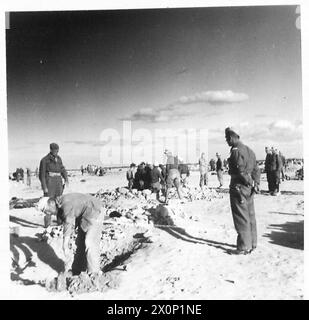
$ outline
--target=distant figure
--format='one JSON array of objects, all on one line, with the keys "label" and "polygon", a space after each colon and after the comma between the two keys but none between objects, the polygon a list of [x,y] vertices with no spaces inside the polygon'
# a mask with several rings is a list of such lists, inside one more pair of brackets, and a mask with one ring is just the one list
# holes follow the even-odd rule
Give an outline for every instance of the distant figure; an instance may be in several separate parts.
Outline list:
[{"label": "distant figure", "polygon": [[82,174],[83,176],[84,174],[84,168],[82,164],[80,169]]},{"label": "distant figure", "polygon": [[167,180],[166,170],[165,166],[162,164],[160,164],[159,167],[161,173],[163,178],[163,181],[161,181],[161,189],[164,194],[165,194],[166,190],[166,178]]},{"label": "distant figure", "polygon": [[165,203],[167,203],[168,199],[168,192],[170,188],[175,187],[177,191],[179,198],[179,199],[183,199],[182,191],[181,186],[181,179],[180,174],[178,168],[178,159],[172,155],[172,152],[165,150],[164,154],[167,156],[166,165],[166,173],[167,177],[166,180]]},{"label": "distant figure", "polygon": [[35,171],[35,175],[38,179],[39,175],[39,169],[40,168],[36,167]]},{"label": "distant figure", "polygon": [[159,200],[162,183],[164,184],[164,176],[163,178],[160,168],[159,170],[159,165],[156,161],[151,172],[151,185],[152,193],[153,191],[156,195],[156,199]]},{"label": "distant figure", "polygon": [[23,168],[19,168],[20,178],[20,179],[24,184],[24,169]]},{"label": "distant figure", "polygon": [[104,168],[103,167],[99,167],[98,171],[98,175],[100,176],[104,176],[105,172]]},{"label": "distant figure", "polygon": [[218,159],[216,163],[216,168],[217,176],[219,183],[219,187],[220,189],[223,185],[223,165],[220,154],[216,153],[217,159]]},{"label": "distant figure", "polygon": [[243,254],[245,255],[250,253],[257,247],[257,233],[254,204],[254,193],[259,193],[260,176],[260,172],[257,164],[255,155],[253,151],[239,140],[239,135],[229,128],[225,128],[225,136],[227,144],[231,147],[229,162],[229,173],[231,177],[230,186],[230,202],[234,225],[238,235],[237,238],[237,250],[232,253],[237,254]]},{"label": "distant figure", "polygon": [[[65,181],[67,187],[69,183],[67,173],[63,165],[62,160],[58,154],[59,150],[59,146],[55,143],[50,143],[50,151],[45,157],[41,159],[39,172],[39,176],[44,196],[47,196],[51,198],[55,198],[62,195],[63,191],[63,186],[62,177]],[[51,216],[45,215],[45,227],[49,226],[51,222]]]},{"label": "distant figure", "polygon": [[279,156],[281,159],[282,168],[281,169],[281,178],[283,182],[285,179],[285,172],[286,164],[286,160],[282,153],[279,150]]},{"label": "distant figure", "polygon": [[143,161],[137,168],[134,179],[134,184],[135,184],[137,189],[140,190],[144,190],[145,186],[145,164]]},{"label": "distant figure", "polygon": [[199,160],[199,166],[200,176],[200,180],[199,184],[201,188],[205,185],[206,187],[208,184],[208,165],[207,160],[205,156],[205,153],[203,152]]},{"label": "distant figure", "polygon": [[227,159],[224,159],[223,162],[223,167],[228,170],[228,163]]},{"label": "distant figure", "polygon": [[27,168],[26,171],[27,178],[27,182],[26,182],[29,187],[31,186],[31,172],[30,168]]},{"label": "distant figure", "polygon": [[210,167],[210,171],[216,171],[216,161],[213,159],[212,158],[209,162]]},{"label": "distant figure", "polygon": [[152,164],[148,163],[147,163],[145,167],[145,172],[144,185],[144,189],[151,189],[152,179],[152,172],[153,168]]},{"label": "distant figure", "polygon": [[179,162],[178,169],[180,173],[181,180],[181,184],[184,186],[186,186],[188,183],[188,179],[190,175],[190,171],[188,165],[184,163],[182,158],[178,158]]},{"label": "distant figure", "polygon": [[268,190],[270,193],[274,192],[275,187],[274,180],[271,174],[271,165],[273,157],[272,151],[271,148],[267,147],[265,147],[266,156],[265,161],[264,171],[265,171],[268,184]]},{"label": "distant figure", "polygon": [[127,172],[126,175],[126,176],[128,183],[128,187],[131,192],[134,185],[134,179],[136,168],[136,167],[135,163],[131,163],[130,167]]},{"label": "distant figure", "polygon": [[274,188],[274,189],[271,193],[272,196],[276,196],[280,194],[279,185],[280,187],[280,177],[282,169],[282,160],[279,154],[279,152],[277,148],[273,148],[273,151],[271,165],[271,176]]}]

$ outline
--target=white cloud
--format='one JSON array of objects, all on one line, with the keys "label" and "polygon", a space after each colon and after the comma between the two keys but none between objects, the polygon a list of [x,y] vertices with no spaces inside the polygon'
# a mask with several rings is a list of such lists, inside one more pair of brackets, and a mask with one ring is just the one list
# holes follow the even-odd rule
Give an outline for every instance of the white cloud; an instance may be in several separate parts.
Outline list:
[{"label": "white cloud", "polygon": [[191,118],[196,115],[201,116],[208,111],[207,116],[217,115],[217,112],[212,109],[198,108],[192,105],[204,103],[210,106],[218,106],[242,102],[248,99],[248,95],[244,93],[236,93],[230,90],[225,90],[223,91],[209,91],[201,92],[188,96],[183,96],[166,106],[159,108],[141,108],[130,116],[120,119],[124,120],[154,122],[165,122],[176,121]]},{"label": "white cloud", "polygon": [[230,90],[224,90],[222,91],[207,91],[196,93],[193,95],[187,96],[183,96],[173,103],[173,105],[180,104],[188,104],[201,103],[205,103],[213,105],[221,105],[235,103],[239,103],[249,99],[248,95],[244,93],[237,93]]}]

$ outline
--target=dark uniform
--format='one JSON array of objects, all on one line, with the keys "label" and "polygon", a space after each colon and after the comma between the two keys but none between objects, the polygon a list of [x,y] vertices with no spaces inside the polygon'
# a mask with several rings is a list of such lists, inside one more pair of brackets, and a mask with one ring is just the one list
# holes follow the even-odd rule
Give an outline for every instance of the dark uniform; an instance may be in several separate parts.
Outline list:
[{"label": "dark uniform", "polygon": [[273,156],[272,153],[267,153],[265,160],[265,165],[264,169],[266,174],[268,184],[268,188],[269,192],[273,192],[274,190],[274,182],[271,175],[271,164]]},{"label": "dark uniform", "polygon": [[230,202],[235,228],[238,234],[237,241],[237,249],[240,251],[249,251],[257,247],[257,232],[255,215],[254,202],[253,182],[260,183],[260,173],[256,161],[256,157],[253,151],[239,141],[231,150],[230,158],[228,159],[229,169],[229,174],[231,175],[230,190]]},{"label": "dark uniform", "polygon": [[280,178],[281,173],[282,169],[282,160],[280,156],[280,155],[273,153],[271,158],[270,171],[271,178],[272,182],[272,192],[276,193],[279,192]]},{"label": "dark uniform", "polygon": [[218,158],[218,159],[216,163],[216,167],[217,177],[220,184],[220,188],[223,184],[223,164],[221,158]]},{"label": "dark uniform", "polygon": [[[56,157],[50,153],[43,158],[40,163],[39,176],[44,194],[46,196],[53,198],[62,195],[63,191],[63,187],[62,176],[67,183],[68,180],[67,173],[63,165],[62,160],[58,154]],[[47,188],[48,192],[46,194],[45,191]]]}]

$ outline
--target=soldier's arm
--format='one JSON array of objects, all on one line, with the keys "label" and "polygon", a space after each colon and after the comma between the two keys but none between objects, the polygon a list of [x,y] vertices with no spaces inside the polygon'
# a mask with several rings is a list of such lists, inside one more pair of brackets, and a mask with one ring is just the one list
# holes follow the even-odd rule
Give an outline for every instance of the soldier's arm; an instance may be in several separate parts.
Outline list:
[{"label": "soldier's arm", "polygon": [[60,163],[60,167],[61,165],[60,170],[61,174],[65,181],[66,182],[68,182],[68,179],[67,172],[62,162],[62,160],[59,156]]},{"label": "soldier's arm", "polygon": [[43,188],[44,193],[47,192],[46,174],[46,162],[44,158],[40,161],[39,176],[39,178],[41,182],[42,190]]},{"label": "soldier's arm", "polygon": [[235,161],[238,172],[239,177],[244,185],[249,186],[247,185],[252,185],[252,179],[245,169],[246,167],[246,165],[244,157],[238,149],[232,151],[231,158]]}]

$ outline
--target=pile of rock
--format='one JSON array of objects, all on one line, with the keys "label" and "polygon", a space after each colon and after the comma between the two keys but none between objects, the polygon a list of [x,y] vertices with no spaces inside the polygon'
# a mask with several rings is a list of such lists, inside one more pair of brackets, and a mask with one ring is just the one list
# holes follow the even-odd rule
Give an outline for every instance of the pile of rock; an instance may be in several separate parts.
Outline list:
[{"label": "pile of rock", "polygon": [[[204,188],[202,189],[198,187],[193,187],[185,186],[187,187],[182,187],[182,193],[185,199],[188,201],[204,200],[211,201],[217,198],[222,198],[222,194],[221,196],[215,189]],[[177,199],[178,197],[176,189],[171,189],[169,192],[169,199]]]}]

